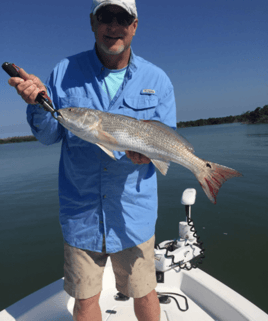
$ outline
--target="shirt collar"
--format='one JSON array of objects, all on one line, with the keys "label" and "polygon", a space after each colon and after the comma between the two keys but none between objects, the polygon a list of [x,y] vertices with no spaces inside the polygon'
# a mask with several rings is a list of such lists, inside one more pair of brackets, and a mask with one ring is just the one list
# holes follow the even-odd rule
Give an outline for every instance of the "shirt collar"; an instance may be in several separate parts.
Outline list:
[{"label": "shirt collar", "polygon": [[137,70],[137,60],[136,56],[133,51],[131,47],[131,49],[130,59],[129,66],[130,70],[134,72]]},{"label": "shirt collar", "polygon": [[[93,50],[93,58],[94,62],[93,67],[96,74],[99,75],[103,70],[104,66],[99,59],[96,52],[96,43]],[[135,72],[137,69],[137,59],[135,54],[133,52],[131,47],[131,51],[129,65],[128,64],[129,69],[129,73]]]}]

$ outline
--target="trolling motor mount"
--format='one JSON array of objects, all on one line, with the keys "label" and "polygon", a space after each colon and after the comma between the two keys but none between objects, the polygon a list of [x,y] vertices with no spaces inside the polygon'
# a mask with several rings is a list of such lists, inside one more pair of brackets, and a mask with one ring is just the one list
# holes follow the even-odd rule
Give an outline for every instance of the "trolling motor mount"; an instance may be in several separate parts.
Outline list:
[{"label": "trolling motor mount", "polygon": [[199,237],[198,237],[191,218],[191,205],[195,204],[196,194],[196,190],[192,188],[188,188],[183,192],[181,202],[185,206],[186,214],[186,221],[179,222],[179,235],[178,239],[164,241],[159,244],[155,246],[155,262],[156,270],[159,271],[165,272],[173,268],[178,267],[189,270],[192,268],[196,268],[202,261],[204,257],[203,252],[204,252],[203,243],[199,241]]}]

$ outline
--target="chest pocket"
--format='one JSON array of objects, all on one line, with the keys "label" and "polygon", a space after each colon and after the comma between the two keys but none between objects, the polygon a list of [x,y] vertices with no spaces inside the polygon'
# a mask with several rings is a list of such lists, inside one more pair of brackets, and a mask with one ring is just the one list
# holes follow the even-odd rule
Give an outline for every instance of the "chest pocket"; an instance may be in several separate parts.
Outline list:
[{"label": "chest pocket", "polygon": [[[84,107],[92,109],[94,109],[92,98],[84,97],[74,97],[70,96],[72,97],[65,97],[59,98],[59,108],[78,107]],[[81,147],[90,144],[90,143],[83,140],[76,136],[71,132],[65,128],[65,135],[67,144],[67,148],[76,147]]]},{"label": "chest pocket", "polygon": [[144,95],[142,96],[128,97],[124,97],[123,102],[123,104],[119,107],[120,111],[124,115],[136,118],[137,119],[143,119],[148,120],[152,118],[154,116],[156,107],[158,104],[158,100],[157,96],[153,95],[154,96],[148,95]]},{"label": "chest pocket", "polygon": [[72,96],[68,97],[65,97],[59,98],[59,108],[76,107],[85,107],[93,109],[92,98],[85,97],[81,97]]}]

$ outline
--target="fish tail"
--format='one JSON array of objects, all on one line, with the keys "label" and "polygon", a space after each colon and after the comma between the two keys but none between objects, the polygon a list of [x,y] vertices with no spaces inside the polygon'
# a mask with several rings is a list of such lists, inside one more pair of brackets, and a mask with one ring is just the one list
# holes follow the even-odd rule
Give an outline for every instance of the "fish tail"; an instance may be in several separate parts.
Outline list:
[{"label": "fish tail", "polygon": [[225,181],[234,177],[238,177],[243,176],[242,174],[235,170],[231,168],[214,163],[205,161],[204,166],[205,164],[205,169],[200,171],[199,173],[195,175],[204,191],[207,196],[212,203],[216,204],[216,197],[220,188]]}]

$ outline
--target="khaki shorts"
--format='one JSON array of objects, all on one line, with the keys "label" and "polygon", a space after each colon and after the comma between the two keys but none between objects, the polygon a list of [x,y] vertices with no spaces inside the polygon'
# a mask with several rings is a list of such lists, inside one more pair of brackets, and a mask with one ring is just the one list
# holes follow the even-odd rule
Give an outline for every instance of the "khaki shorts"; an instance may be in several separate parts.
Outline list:
[{"label": "khaki shorts", "polygon": [[[155,235],[151,239],[137,246],[115,253],[109,254],[112,264],[116,280],[116,287],[118,291],[129,297],[138,298],[145,296],[153,290],[157,286],[154,257],[154,249]],[[103,251],[102,253],[79,249],[64,243],[64,290],[71,296],[77,299],[86,299],[97,295],[102,289],[102,278],[105,266],[108,256],[105,251],[105,242],[103,242]]]}]

